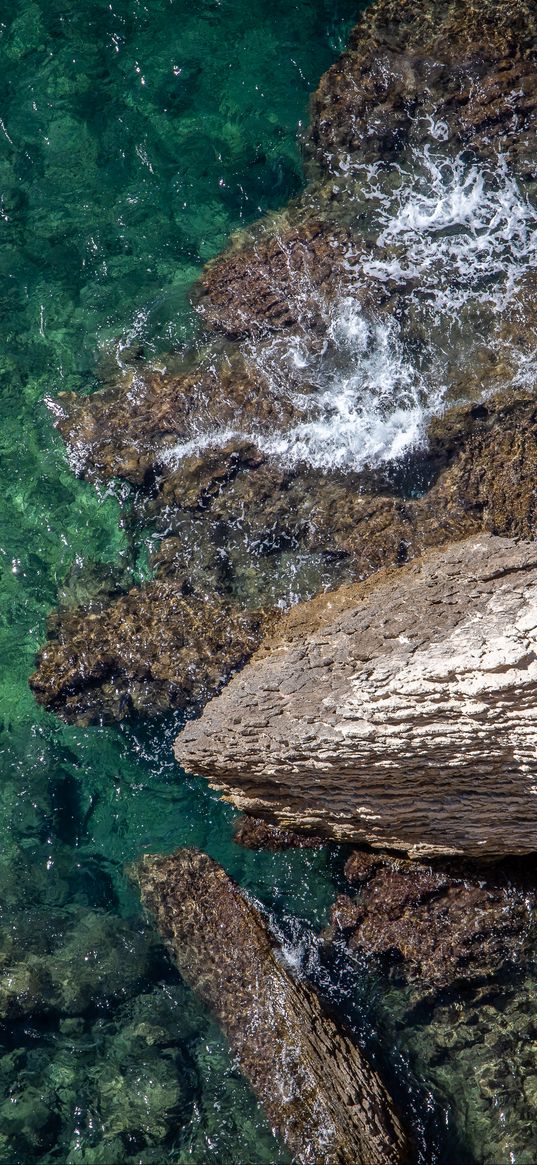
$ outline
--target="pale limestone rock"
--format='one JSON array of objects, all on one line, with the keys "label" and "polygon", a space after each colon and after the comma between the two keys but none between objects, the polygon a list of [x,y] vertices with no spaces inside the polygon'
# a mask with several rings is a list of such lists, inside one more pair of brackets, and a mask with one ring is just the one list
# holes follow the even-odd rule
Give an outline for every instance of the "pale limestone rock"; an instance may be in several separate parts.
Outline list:
[{"label": "pale limestone rock", "polygon": [[367,582],[330,593],[295,608],[268,642],[197,721],[189,723],[176,741],[176,756],[186,769],[205,776],[239,808],[293,827],[313,829],[338,840],[368,842],[375,846],[393,846],[414,855],[444,851],[486,857],[537,850],[537,544],[489,536],[464,540],[397,570],[383,572]]}]

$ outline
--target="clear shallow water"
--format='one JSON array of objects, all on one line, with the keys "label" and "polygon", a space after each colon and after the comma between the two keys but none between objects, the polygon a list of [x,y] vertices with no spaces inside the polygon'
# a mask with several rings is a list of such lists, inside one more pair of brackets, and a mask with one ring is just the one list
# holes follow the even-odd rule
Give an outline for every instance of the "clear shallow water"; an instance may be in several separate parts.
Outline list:
[{"label": "clear shallow water", "polygon": [[251,855],[232,844],[231,814],[201,782],[185,779],[170,757],[176,723],[84,730],[66,727],[37,708],[26,683],[59,587],[75,602],[112,571],[125,583],[144,573],[144,545],[130,527],[127,503],[75,480],[42,400],[50,393],[90,387],[116,347],[141,342],[150,355],[188,338],[193,325],[187,292],[203,262],[220,250],[233,229],[293,195],[302,183],[295,131],[306,113],[307,95],[340,48],[358,5],[347,0],[222,2],[45,0],[0,3],[0,261],[2,265],[0,605],[0,798],[0,1162],[19,1162],[276,1162],[285,1160],[213,1024],[180,982],[141,913],[123,866],[142,852],[192,844],[205,848],[276,913],[296,960],[312,967],[375,1048],[374,1030],[379,1023],[392,1053],[388,1067],[413,1111],[423,1160],[452,1159],[454,1145],[453,1090],[439,1082],[440,1108],[407,1070],[404,1033],[385,1025],[382,984],[361,967],[351,982],[319,968],[313,936],[325,923],[340,864],[331,852]]}]

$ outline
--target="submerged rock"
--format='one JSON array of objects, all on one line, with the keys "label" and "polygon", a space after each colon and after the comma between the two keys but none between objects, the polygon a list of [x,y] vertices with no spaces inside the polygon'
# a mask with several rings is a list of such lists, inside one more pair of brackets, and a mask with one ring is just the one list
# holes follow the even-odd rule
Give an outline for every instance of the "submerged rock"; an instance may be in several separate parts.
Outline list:
[{"label": "submerged rock", "polygon": [[177,740],[174,752],[185,769],[206,776],[237,807],[286,827],[314,830],[339,841],[359,841],[418,854],[440,852],[484,856],[530,853],[537,849],[537,812],[534,791],[537,762],[537,730],[534,712],[537,695],[537,544],[484,536],[465,540],[396,571],[385,572],[364,583],[328,594],[293,609],[258,654],[196,721],[188,724]]},{"label": "submerged rock", "polygon": [[340,895],[333,906],[331,927],[326,936],[328,941],[343,936],[350,950],[359,954],[383,956],[397,977],[406,979],[423,995],[456,985],[486,982],[509,966],[519,968],[532,963],[536,934],[535,912],[536,898],[535,886],[502,870],[436,868],[411,861],[355,851],[345,864],[345,876],[359,890],[354,896]]},{"label": "submerged rock", "polygon": [[0,1022],[9,1023],[28,1016],[78,1016],[97,1007],[105,1009],[124,1001],[136,993],[159,964],[160,953],[154,936],[147,928],[135,927],[121,919],[102,912],[82,910],[72,913],[72,926],[53,949],[47,953],[26,952],[24,958],[19,944],[9,957],[3,958],[0,973]]},{"label": "submerged rock", "polygon": [[29,680],[37,698],[68,720],[82,724],[122,718],[133,711],[154,714],[171,706],[180,709],[205,702],[249,656],[260,641],[267,619],[263,612],[244,611],[221,599],[184,595],[180,586],[165,581],[152,583],[141,589],[136,588],[100,611],[67,609],[53,627],[53,636],[38,658],[38,672]]},{"label": "submerged rock", "polygon": [[385,1165],[408,1160],[409,1147],[391,1099],[380,1078],[358,1048],[323,1010],[316,994],[306,984],[292,977],[258,909],[250,902],[218,864],[196,850],[180,850],[172,856],[145,856],[134,871],[145,904],[151,909],[185,979],[211,1008],[226,1034],[242,1070],[297,1162],[349,1165]]}]

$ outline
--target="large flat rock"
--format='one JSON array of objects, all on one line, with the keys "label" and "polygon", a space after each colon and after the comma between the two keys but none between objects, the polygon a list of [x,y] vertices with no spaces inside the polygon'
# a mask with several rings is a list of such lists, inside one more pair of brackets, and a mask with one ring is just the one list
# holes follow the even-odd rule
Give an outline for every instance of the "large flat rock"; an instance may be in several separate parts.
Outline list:
[{"label": "large flat rock", "polygon": [[393,847],[413,855],[441,852],[491,857],[537,850],[537,543],[484,535],[465,540],[404,566],[296,606],[246,667],[206,709],[200,719],[187,725],[176,741],[176,757],[186,770],[205,776],[237,807],[284,825],[318,831],[333,839]]}]

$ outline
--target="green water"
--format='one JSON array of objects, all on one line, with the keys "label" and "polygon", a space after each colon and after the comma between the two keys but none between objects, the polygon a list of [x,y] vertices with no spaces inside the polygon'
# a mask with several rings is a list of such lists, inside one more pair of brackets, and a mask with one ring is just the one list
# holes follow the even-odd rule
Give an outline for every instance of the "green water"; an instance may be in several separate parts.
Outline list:
[{"label": "green water", "polygon": [[[363,968],[352,974],[318,966],[314,936],[323,926],[336,891],[342,859],[329,851],[254,856],[232,844],[232,815],[200,781],[187,780],[170,757],[177,721],[85,730],[65,726],[36,707],[26,682],[59,591],[78,602],[95,579],[113,572],[125,583],[139,579],[145,565],[143,531],[132,531],[126,497],[88,487],[73,476],[43,400],[65,389],[90,389],[118,345],[142,343],[149,354],[186,342],[194,328],[188,292],[202,264],[224,246],[231,232],[270,208],[282,206],[302,185],[297,133],[307,114],[307,96],[341,47],[360,6],[357,0],[147,0],[15,0],[0,4],[0,226],[2,277],[1,383],[0,642],[1,815],[0,820],[0,1162],[211,1163],[229,1165],[287,1160],[228,1054],[224,1039],[172,968],[123,871],[138,854],[192,843],[208,851],[275,912],[288,942],[348,1012],[374,1053],[380,1041],[391,1048],[385,1065],[414,1125],[420,1161],[451,1160],[466,1117],[440,1067],[430,1083],[410,1071],[406,1033],[388,1015],[382,982]],[[469,1157],[478,1160],[479,1121]]]},{"label": "green water", "polygon": [[114,345],[137,340],[152,352],[184,342],[193,327],[187,292],[201,267],[242,223],[286,202],[302,183],[296,134],[319,76],[340,50],[357,5],[347,0],[288,3],[281,0],[149,0],[41,0],[0,4],[0,226],[2,277],[1,389],[2,394],[0,547],[1,625],[0,725],[1,729],[0,905],[2,928],[0,967],[10,967],[0,986],[0,1161],[114,1162],[118,1161],[269,1162],[285,1159],[228,1054],[224,1040],[168,964],[122,871],[140,852],[193,844],[206,848],[261,898],[320,927],[333,894],[327,854],[256,857],[233,846],[229,813],[201,782],[185,781],[170,759],[174,723],[121,730],[69,729],[37,708],[26,684],[48,615],[66,578],[73,597],[79,597],[88,563],[121,570],[123,581],[138,577],[140,550],[127,536],[122,502],[74,479],[43,402],[47,394],[90,387]]}]

